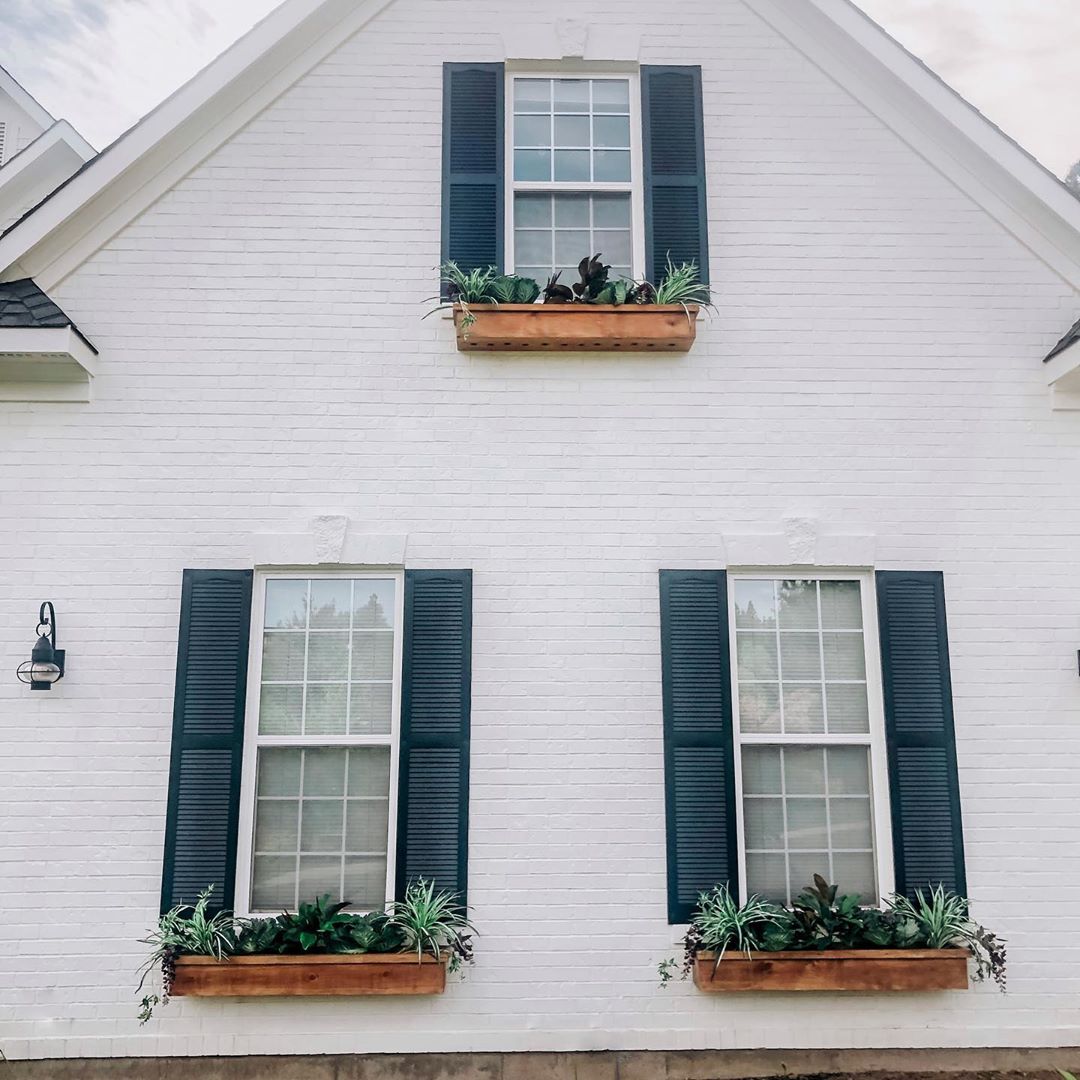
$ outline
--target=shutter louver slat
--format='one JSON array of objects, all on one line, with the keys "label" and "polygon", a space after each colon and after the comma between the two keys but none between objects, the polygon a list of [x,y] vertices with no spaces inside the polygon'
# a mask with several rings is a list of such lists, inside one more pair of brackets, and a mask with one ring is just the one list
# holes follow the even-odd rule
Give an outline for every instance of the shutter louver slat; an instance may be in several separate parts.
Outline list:
[{"label": "shutter louver slat", "polygon": [[897,890],[911,896],[917,889],[939,884],[958,893],[966,893],[961,813],[955,743],[943,576],[936,572],[881,571],[877,575],[877,584],[896,881]]},{"label": "shutter louver slat", "polygon": [[409,882],[421,878],[434,881],[437,888],[457,893],[465,904],[467,885],[469,747],[470,731],[472,571],[406,571],[401,748],[400,752],[396,890],[401,899]]},{"label": "shutter louver slat", "polygon": [[162,888],[162,910],[193,902],[208,885],[215,886],[213,908],[232,907],[233,899],[251,603],[252,571],[187,570],[184,574],[180,621],[172,752]]},{"label": "shutter louver slat", "polygon": [[689,922],[700,892],[726,882],[737,890],[737,848],[726,585],[726,574],[721,571],[662,571],[660,580],[668,872],[668,910],[670,923]]},{"label": "shutter louver slat", "polygon": [[502,64],[450,64],[444,64],[442,262],[453,261],[465,271],[503,265],[503,173],[503,136],[504,68]]},{"label": "shutter louver slat", "polygon": [[709,260],[701,68],[696,66],[643,66],[641,75],[645,185],[647,279],[657,283],[663,276],[669,255],[673,263],[697,262],[702,283],[709,283]]}]

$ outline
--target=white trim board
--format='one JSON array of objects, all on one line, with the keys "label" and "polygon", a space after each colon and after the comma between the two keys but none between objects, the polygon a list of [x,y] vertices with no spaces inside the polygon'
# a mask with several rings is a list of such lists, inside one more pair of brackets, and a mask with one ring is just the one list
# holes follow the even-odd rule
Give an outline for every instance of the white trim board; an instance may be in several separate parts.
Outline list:
[{"label": "white trim board", "polygon": [[16,106],[29,116],[31,120],[43,129],[50,127],[56,120],[6,69],[0,66],[0,92],[5,93],[12,99]]}]

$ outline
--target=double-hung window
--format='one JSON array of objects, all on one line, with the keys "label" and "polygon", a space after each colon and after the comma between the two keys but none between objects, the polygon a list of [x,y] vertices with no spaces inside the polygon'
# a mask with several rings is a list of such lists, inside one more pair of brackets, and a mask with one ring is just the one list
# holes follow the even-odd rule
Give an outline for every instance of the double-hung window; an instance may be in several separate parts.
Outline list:
[{"label": "double-hung window", "polygon": [[400,574],[309,575],[300,573],[257,577],[238,857],[237,908],[248,913],[275,913],[327,894],[360,910],[379,908],[393,895],[394,808],[396,801],[403,589]]},{"label": "double-hung window", "polygon": [[555,77],[538,73],[509,73],[507,91],[507,175],[513,179],[506,186],[507,208],[506,263],[508,270],[544,284],[553,273],[561,273],[560,282],[568,286],[578,279],[577,268],[582,259],[599,253],[614,279],[644,277],[644,221],[639,80],[636,75],[614,74]]},{"label": "double-hung window", "polygon": [[742,890],[788,905],[817,874],[838,885],[841,892],[860,894],[866,903],[876,903],[893,890],[887,776],[872,578],[849,574],[798,580],[773,574],[731,574],[729,590],[737,796]]}]

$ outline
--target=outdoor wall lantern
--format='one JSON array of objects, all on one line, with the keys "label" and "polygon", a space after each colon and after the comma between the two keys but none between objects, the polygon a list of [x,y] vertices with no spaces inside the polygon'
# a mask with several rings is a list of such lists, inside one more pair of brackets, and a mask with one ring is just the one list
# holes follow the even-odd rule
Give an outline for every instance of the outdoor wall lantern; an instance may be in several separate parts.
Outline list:
[{"label": "outdoor wall lantern", "polygon": [[45,601],[40,608],[38,625],[36,631],[38,639],[32,650],[30,660],[21,664],[17,670],[17,676],[21,682],[29,684],[31,690],[49,690],[53,684],[64,676],[65,651],[56,648],[56,618],[52,602]]}]

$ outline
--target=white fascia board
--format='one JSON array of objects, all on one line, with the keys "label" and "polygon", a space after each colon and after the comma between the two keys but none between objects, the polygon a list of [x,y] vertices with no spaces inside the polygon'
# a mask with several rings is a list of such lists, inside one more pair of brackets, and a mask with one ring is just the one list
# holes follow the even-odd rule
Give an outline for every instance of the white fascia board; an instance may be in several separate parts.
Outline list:
[{"label": "white fascia board", "polygon": [[95,150],[65,121],[58,121],[0,168],[0,204],[12,191],[28,191],[57,177],[57,185],[68,178],[90,158],[94,156]]},{"label": "white fascia board", "polygon": [[24,359],[44,363],[75,363],[91,377],[97,373],[97,356],[95,351],[74,328],[70,327],[10,327],[0,328],[0,359]]},{"label": "white fascia board", "polygon": [[1054,389],[1073,393],[1080,392],[1080,339],[1044,363],[1047,384]]},{"label": "white fascia board", "polygon": [[51,291],[107,241],[394,0],[288,0],[240,40],[119,139],[0,238],[0,281],[32,276],[45,292]]},{"label": "white fascia board", "polygon": [[43,129],[47,128],[55,123],[55,119],[7,70],[0,66],[0,92],[6,93],[22,111],[28,115],[33,122]]},{"label": "white fascia board", "polygon": [[749,9],[762,18],[829,77],[868,109],[1074,288],[1080,288],[1080,203],[1053,175],[848,0],[745,0]]}]

